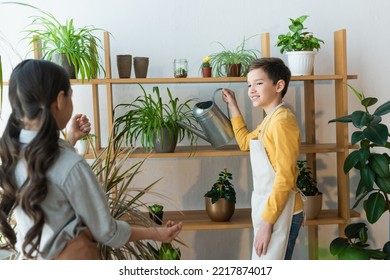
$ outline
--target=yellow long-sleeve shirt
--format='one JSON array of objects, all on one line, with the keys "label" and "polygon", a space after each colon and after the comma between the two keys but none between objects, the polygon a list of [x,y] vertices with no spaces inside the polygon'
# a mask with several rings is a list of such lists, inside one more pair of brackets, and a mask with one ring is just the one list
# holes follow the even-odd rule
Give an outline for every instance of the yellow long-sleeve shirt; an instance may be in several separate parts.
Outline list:
[{"label": "yellow long-sleeve shirt", "polygon": [[[296,185],[298,170],[296,162],[299,154],[300,140],[300,130],[294,115],[289,108],[281,107],[272,115],[265,130],[263,137],[263,141],[266,152],[272,166],[275,172],[275,179],[273,188],[264,210],[262,214],[262,218],[269,223],[274,224],[280,215],[287,201],[290,190],[297,190]],[[258,139],[268,116],[266,116],[261,124],[256,129],[251,132],[248,129],[242,116],[237,116],[231,119],[233,128],[237,142],[241,150],[249,150],[251,139]],[[303,204],[299,193],[297,191],[295,202],[294,212],[300,212],[303,208]]]}]

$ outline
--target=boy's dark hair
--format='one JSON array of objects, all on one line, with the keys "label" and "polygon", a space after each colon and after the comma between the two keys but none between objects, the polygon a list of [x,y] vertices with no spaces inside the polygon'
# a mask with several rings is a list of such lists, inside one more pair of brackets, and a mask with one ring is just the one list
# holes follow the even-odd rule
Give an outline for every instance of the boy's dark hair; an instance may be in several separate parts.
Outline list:
[{"label": "boy's dark hair", "polygon": [[287,91],[289,83],[291,76],[291,71],[284,63],[280,58],[274,57],[266,57],[253,60],[249,67],[249,71],[257,69],[261,69],[267,74],[268,78],[272,80],[274,85],[280,80],[284,80],[285,86],[281,93],[283,99]]},{"label": "boy's dark hair", "polygon": [[[70,89],[69,77],[64,68],[49,61],[32,59],[23,61],[16,66],[11,75],[9,82],[9,99],[12,110],[2,137],[0,139],[0,158],[2,163],[0,167],[0,232],[6,241],[0,248],[15,248],[16,234],[10,222],[10,217],[15,207],[19,206],[33,222],[33,226],[29,230],[24,238],[22,249],[27,258],[34,258],[39,251],[39,247],[45,216],[40,204],[45,200],[49,189],[48,185],[47,172],[57,158],[60,152],[58,143],[59,137],[58,126],[50,110],[50,106],[57,98],[59,92],[63,90],[66,96]],[[34,139],[25,146],[19,143],[20,130],[24,128],[23,117],[32,120],[39,120],[41,125]],[[19,189],[16,183],[15,170],[20,159],[25,162],[27,169],[27,179]]]}]

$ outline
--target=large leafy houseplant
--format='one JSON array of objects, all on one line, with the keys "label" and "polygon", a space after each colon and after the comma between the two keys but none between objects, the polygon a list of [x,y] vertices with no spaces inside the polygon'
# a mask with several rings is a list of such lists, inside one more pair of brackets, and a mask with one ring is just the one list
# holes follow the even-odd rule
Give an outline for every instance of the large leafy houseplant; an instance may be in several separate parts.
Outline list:
[{"label": "large leafy houseplant", "polygon": [[[360,178],[356,190],[356,201],[353,207],[354,209],[362,202],[368,222],[372,224],[376,223],[379,219],[386,211],[390,211],[390,203],[389,199],[390,187],[390,156],[385,151],[390,148],[389,137],[390,137],[387,125],[382,122],[382,117],[390,112],[390,100],[377,107],[373,113],[369,112],[369,108],[377,103],[378,99],[374,97],[366,97],[363,93],[348,85],[359,100],[365,110],[357,110],[346,116],[330,120],[329,122],[352,123],[354,127],[358,129],[351,134],[351,145],[358,145],[357,149],[351,152],[344,161],[344,171],[347,175],[354,167],[359,172]],[[330,247],[332,255],[336,255],[340,258],[390,258],[390,241],[385,244],[382,250],[386,255],[365,248],[367,239],[366,234],[367,230],[364,223],[355,223],[350,225],[350,231],[345,232],[347,238],[339,237],[332,241]],[[360,242],[352,242],[351,238],[360,238]]]},{"label": "large leafy houseplant", "polygon": [[296,184],[299,190],[306,196],[313,196],[322,194],[318,189],[316,180],[313,178],[311,169],[307,166],[307,161],[302,160],[298,160],[297,162],[298,170],[298,175]]},{"label": "large leafy houseplant", "polygon": [[77,78],[79,74],[82,80],[96,78],[101,72],[104,73],[104,69],[100,60],[99,51],[102,47],[102,43],[99,37],[94,34],[98,31],[103,31],[103,29],[97,28],[91,25],[78,28],[74,25],[74,19],[67,19],[65,23],[61,23],[54,15],[29,4],[17,2],[8,2],[11,3],[26,6],[32,8],[40,14],[29,16],[32,20],[26,33],[26,38],[33,47],[36,42],[42,43],[38,50],[42,50],[43,59],[53,60],[55,54],[64,55],[69,65],[74,67],[74,76],[70,78]]},{"label": "large leafy houseplant", "polygon": [[234,49],[229,49],[219,42],[216,42],[224,49],[221,51],[210,55],[210,63],[213,72],[213,76],[217,77],[228,76],[233,76],[232,74],[233,70],[232,65],[240,65],[240,71],[238,71],[238,76],[246,76],[250,64],[253,60],[257,58],[258,51],[253,49],[246,49],[245,46],[246,42],[251,38],[245,39]]},{"label": "large leafy houseplant", "polygon": [[[124,114],[116,117],[114,121],[114,128],[115,134],[119,136],[125,136],[125,144],[135,146],[137,138],[141,141],[141,145],[149,151],[153,150],[156,139],[160,139],[165,129],[169,139],[173,139],[175,143],[180,142],[186,137],[190,140],[190,145],[194,147],[197,138],[195,134],[188,130],[178,125],[177,121],[183,122],[191,126],[196,122],[192,112],[192,108],[188,105],[194,100],[192,99],[187,100],[181,104],[178,97],[174,98],[168,87],[167,90],[169,101],[168,103],[164,103],[158,87],[153,87],[153,92],[148,94],[144,88],[140,85],[144,95],[138,96],[132,103],[124,103],[117,105],[114,109],[114,114],[119,115],[118,110],[125,110]],[[168,143],[162,143],[164,145]]]},{"label": "large leafy houseplant", "polygon": [[314,37],[312,32],[305,31],[307,28],[303,26],[304,21],[309,17],[306,14],[295,19],[290,19],[291,23],[288,28],[289,28],[288,33],[278,35],[278,40],[276,46],[281,48],[280,51],[281,53],[293,51],[308,51],[319,50],[321,46],[320,43],[324,43],[324,41],[316,37]]}]

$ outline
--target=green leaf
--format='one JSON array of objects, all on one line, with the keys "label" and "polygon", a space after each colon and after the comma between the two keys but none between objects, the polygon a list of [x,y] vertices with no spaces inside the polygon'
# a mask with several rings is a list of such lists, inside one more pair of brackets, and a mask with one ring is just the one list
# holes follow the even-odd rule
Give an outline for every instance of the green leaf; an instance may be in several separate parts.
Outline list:
[{"label": "green leaf", "polygon": [[390,260],[390,241],[388,241],[388,243],[387,241],[383,247],[383,252],[384,252],[388,255],[383,259]]},{"label": "green leaf", "polygon": [[372,142],[379,145],[384,146],[387,142],[389,135],[388,129],[386,125],[382,124],[375,124],[369,126],[363,130],[364,136]]},{"label": "green leaf", "polygon": [[378,221],[381,216],[387,209],[387,205],[385,199],[382,194],[378,191],[379,192],[372,193],[364,203],[364,209],[366,213],[367,220],[372,224],[373,224]]},{"label": "green leaf", "polygon": [[355,89],[355,88],[348,84],[348,87],[353,90],[354,94],[356,95],[360,102],[361,101],[365,98],[364,97],[363,93],[361,93]]},{"label": "green leaf", "polygon": [[336,122],[347,123],[352,122],[352,115],[348,115],[346,116],[345,116],[338,118],[330,120],[328,123]]},{"label": "green leaf", "polygon": [[364,166],[360,171],[361,179],[364,184],[366,190],[367,189],[372,189],[374,184],[375,178],[375,174],[368,166]]},{"label": "green leaf", "polygon": [[352,114],[352,123],[353,123],[355,127],[359,128],[359,129],[367,125],[368,123],[372,121],[373,117],[373,116],[366,112],[362,111],[354,111]]},{"label": "green leaf", "polygon": [[361,102],[362,105],[367,108],[368,107],[373,105],[377,103],[378,99],[376,98],[370,97],[366,97],[368,98],[363,99]]},{"label": "green leaf", "polygon": [[350,224],[345,228],[344,232],[347,238],[349,239],[360,238],[358,237],[362,234],[359,232],[368,230],[367,229],[367,227],[365,223],[360,222],[358,223],[354,223]]},{"label": "green leaf", "polygon": [[381,116],[386,114],[390,112],[390,101],[387,101],[387,102],[378,107],[375,111],[374,114],[375,115]]},{"label": "green leaf", "polygon": [[353,145],[366,138],[365,137],[365,136],[363,132],[361,131],[357,131],[353,132],[353,133],[351,137],[351,141],[352,145]]},{"label": "green leaf", "polygon": [[390,194],[390,176],[384,177],[378,177],[380,176],[376,177],[375,182],[379,188],[379,189],[385,193]]},{"label": "green leaf", "polygon": [[348,240],[345,238],[338,237],[333,240],[330,245],[330,253],[333,255],[338,255],[343,251],[349,246]]},{"label": "green leaf", "polygon": [[353,151],[353,152],[349,154],[345,160],[344,165],[344,173],[346,174],[359,162],[360,156],[360,152],[358,151]]},{"label": "green leaf", "polygon": [[338,257],[339,257],[340,260],[369,260],[370,258],[370,257],[369,253],[365,250],[361,248],[355,247],[347,247],[344,251],[340,253]]},{"label": "green leaf", "polygon": [[381,177],[387,177],[390,175],[389,164],[386,156],[385,156],[381,154],[371,154],[370,160],[369,161],[369,165],[371,169],[372,169],[374,173]]}]

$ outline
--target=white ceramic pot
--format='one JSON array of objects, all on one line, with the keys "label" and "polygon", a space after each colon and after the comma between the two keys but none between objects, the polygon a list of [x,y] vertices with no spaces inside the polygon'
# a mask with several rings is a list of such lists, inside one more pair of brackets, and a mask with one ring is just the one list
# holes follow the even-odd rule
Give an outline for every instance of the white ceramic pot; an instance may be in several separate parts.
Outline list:
[{"label": "white ceramic pot", "polygon": [[288,58],[288,65],[292,75],[294,76],[311,75],[313,70],[314,64],[314,59],[316,52],[314,51],[293,51],[291,52],[286,52],[286,54]]},{"label": "white ceramic pot", "polygon": [[88,140],[78,140],[76,143],[75,147],[77,151],[77,153],[81,155],[85,155],[87,151],[88,145]]}]

